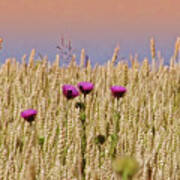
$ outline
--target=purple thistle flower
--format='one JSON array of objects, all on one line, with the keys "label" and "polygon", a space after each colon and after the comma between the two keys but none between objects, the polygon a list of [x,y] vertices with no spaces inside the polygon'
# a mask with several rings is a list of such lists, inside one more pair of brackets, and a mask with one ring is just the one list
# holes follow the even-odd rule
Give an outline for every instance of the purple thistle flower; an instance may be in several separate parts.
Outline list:
[{"label": "purple thistle flower", "polygon": [[121,86],[111,86],[111,91],[113,96],[117,98],[119,98],[123,97],[127,90],[125,87]]},{"label": "purple thistle flower", "polygon": [[32,109],[28,109],[22,112],[21,113],[21,117],[23,118],[30,123],[33,123],[31,122],[35,120],[36,113],[37,115],[37,110]]},{"label": "purple thistle flower", "polygon": [[64,96],[66,96],[67,99],[72,99],[79,95],[79,93],[77,89],[72,85],[70,85],[66,84],[65,86],[64,84],[62,88]]},{"label": "purple thistle flower", "polygon": [[92,83],[88,82],[80,82],[79,84],[78,82],[78,87],[81,92],[85,95],[86,95],[92,91],[94,87],[94,85]]}]

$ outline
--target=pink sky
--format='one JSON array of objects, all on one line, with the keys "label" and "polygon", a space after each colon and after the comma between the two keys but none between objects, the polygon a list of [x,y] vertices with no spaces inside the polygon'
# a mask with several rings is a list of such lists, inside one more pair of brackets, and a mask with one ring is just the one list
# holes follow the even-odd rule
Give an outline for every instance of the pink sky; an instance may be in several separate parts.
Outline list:
[{"label": "pink sky", "polygon": [[151,36],[155,36],[162,48],[172,44],[180,32],[180,0],[133,0],[60,0],[0,0],[0,37],[3,37],[6,42],[7,50],[16,52],[15,47],[16,42],[19,48],[26,46],[30,48],[36,45],[39,47],[43,44],[48,48],[47,44],[55,43],[59,34],[65,34],[73,40],[77,46],[86,46],[90,48],[95,43],[100,51],[101,47],[108,48],[107,42],[110,46],[115,43],[119,42],[122,47],[125,51],[131,46],[128,52],[135,47],[137,42],[137,47],[144,46],[148,41]]}]

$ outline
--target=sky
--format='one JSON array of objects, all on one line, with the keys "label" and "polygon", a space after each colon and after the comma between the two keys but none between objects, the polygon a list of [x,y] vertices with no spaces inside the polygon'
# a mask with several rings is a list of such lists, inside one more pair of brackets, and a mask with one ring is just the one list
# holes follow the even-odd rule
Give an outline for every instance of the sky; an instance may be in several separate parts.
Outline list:
[{"label": "sky", "polygon": [[0,61],[4,62],[7,57],[16,57],[19,61],[24,54],[29,54],[32,49],[34,48],[43,55],[48,55],[49,60],[54,60],[55,57],[59,52],[56,47],[60,42],[60,37],[63,36],[67,39],[72,41],[72,45],[78,58],[83,47],[93,63],[104,63],[111,57],[114,49],[118,44],[120,48],[119,56],[128,59],[130,55],[138,54],[140,61],[145,57],[150,58],[149,40],[153,36],[155,39],[156,45],[156,49],[161,51],[162,56],[168,61],[172,54],[176,38],[180,36],[180,0],[93,0],[0,0],[0,36],[4,39],[3,48],[0,52]]}]

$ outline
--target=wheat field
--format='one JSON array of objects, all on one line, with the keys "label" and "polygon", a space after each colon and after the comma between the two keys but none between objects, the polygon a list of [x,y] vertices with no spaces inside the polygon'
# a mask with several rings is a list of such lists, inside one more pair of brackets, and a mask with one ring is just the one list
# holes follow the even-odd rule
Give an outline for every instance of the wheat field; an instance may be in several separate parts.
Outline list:
[{"label": "wheat field", "polygon": [[[53,63],[49,62],[45,56],[42,60],[35,59],[35,50],[33,50],[28,58],[25,55],[20,63],[14,59],[7,59],[0,69],[0,180],[104,180],[113,180],[124,179],[112,169],[112,159],[124,156],[134,157],[139,165],[138,171],[134,176],[129,178],[135,180],[180,180],[180,63],[174,55],[170,61],[170,66],[164,66],[162,58],[155,58],[155,54],[152,40],[152,65],[147,58],[141,63],[137,59],[132,57],[130,67],[124,62],[119,62],[115,65],[117,54],[117,49],[115,49],[113,57],[104,66],[98,65],[92,67],[89,60],[85,67],[85,51],[82,49],[81,58],[81,62],[78,66],[74,57],[68,67],[60,66],[60,60],[58,55]],[[69,101],[63,96],[62,89],[63,84],[71,84],[75,86],[82,81],[88,81],[94,83],[94,88],[92,92],[87,95],[86,99],[81,95]],[[29,108],[36,109],[38,113],[35,120],[31,125],[19,116],[22,111]],[[127,92],[123,98],[117,99],[112,96],[109,87],[113,85],[121,85],[127,88]],[[86,105],[84,112],[76,106],[77,102],[82,102]],[[104,137],[104,142],[100,143],[96,140],[100,135]],[[85,160],[85,165],[82,173],[83,159]],[[85,122],[83,127],[82,118]]]}]

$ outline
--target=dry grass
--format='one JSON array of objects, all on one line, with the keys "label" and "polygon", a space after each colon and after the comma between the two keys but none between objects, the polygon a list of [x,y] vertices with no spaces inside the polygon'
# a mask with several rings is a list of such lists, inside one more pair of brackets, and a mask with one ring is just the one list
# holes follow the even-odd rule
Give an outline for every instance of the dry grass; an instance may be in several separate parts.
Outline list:
[{"label": "dry grass", "polygon": [[[31,54],[27,66],[24,57],[21,64],[17,62],[13,59],[9,59],[0,69],[0,176],[0,180],[29,180],[67,180],[84,179],[81,172],[82,160],[82,139],[83,129],[80,119],[81,113],[79,109],[75,108],[75,103],[83,100],[82,95],[68,102],[63,95],[61,89],[62,85],[66,83],[76,85],[81,81],[90,81],[94,83],[95,87],[92,93],[87,96],[86,103],[86,142],[85,157],[86,161],[85,172],[85,179],[100,180],[118,179],[111,166],[112,162],[112,149],[116,148],[116,156],[127,155],[134,156],[140,165],[140,169],[133,179],[140,180],[176,180],[180,179],[180,110],[180,63],[176,63],[173,59],[170,67],[165,67],[160,59],[155,62],[160,62],[155,71],[151,71],[151,67],[146,58],[141,65],[136,59],[132,59],[132,67],[128,67],[127,64],[121,62],[114,66],[116,58],[116,51],[113,57],[106,65],[92,68],[89,62],[86,67],[83,66],[85,55],[83,49],[81,59],[81,66],[77,66],[74,58],[69,67],[59,67],[59,62],[58,55],[52,66],[45,58],[37,63],[34,59],[35,50]],[[31,126],[20,117],[20,112],[28,108],[32,108],[37,109],[38,113],[35,123]],[[128,91],[125,97],[118,101],[111,96],[110,85],[125,85]],[[96,145],[95,138],[99,135],[104,135],[106,138],[104,145]]]}]

